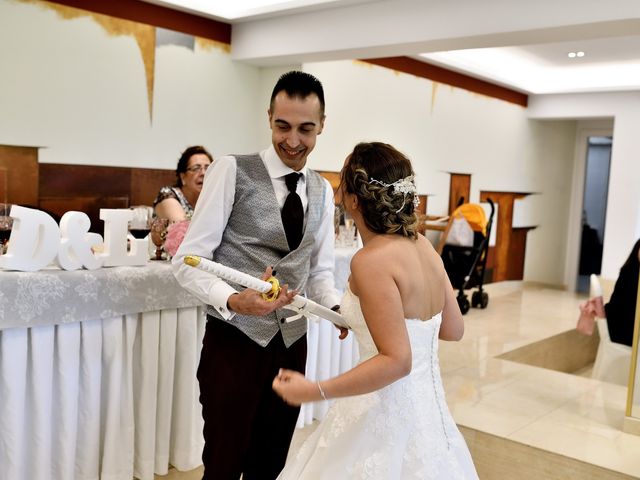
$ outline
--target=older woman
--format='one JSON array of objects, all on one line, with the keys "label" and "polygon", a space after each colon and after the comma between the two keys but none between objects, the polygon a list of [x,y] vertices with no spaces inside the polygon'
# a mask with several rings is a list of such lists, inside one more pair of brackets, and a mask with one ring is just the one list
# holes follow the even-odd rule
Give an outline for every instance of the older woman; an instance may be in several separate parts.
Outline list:
[{"label": "older woman", "polygon": [[205,173],[213,161],[211,154],[203,146],[191,146],[184,151],[179,159],[176,171],[177,180],[175,185],[162,187],[153,203],[155,215],[160,218],[166,218],[174,222],[190,219],[201,191]]}]

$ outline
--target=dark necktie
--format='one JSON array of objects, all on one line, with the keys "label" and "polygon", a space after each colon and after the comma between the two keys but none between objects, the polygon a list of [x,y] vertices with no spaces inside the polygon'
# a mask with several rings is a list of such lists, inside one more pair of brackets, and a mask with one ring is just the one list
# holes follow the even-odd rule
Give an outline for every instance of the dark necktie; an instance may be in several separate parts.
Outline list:
[{"label": "dark necktie", "polygon": [[284,228],[290,250],[296,249],[300,244],[302,237],[304,217],[304,212],[302,202],[299,195],[295,192],[298,180],[303,174],[293,172],[285,175],[285,182],[288,189],[289,193],[285,200],[281,213]]}]

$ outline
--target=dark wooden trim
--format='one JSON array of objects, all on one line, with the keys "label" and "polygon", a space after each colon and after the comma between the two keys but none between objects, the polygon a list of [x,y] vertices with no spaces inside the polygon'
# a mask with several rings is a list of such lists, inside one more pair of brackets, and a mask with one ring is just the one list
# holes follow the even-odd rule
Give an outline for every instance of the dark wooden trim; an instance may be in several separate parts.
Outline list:
[{"label": "dark wooden trim", "polygon": [[51,0],[52,3],[56,3],[92,12],[151,25],[213,40],[231,45],[231,25],[226,23],[157,5],[136,0],[110,0],[106,1],[84,0]]},{"label": "dark wooden trim", "polygon": [[6,167],[0,166],[0,203],[8,203],[7,175],[7,171]]},{"label": "dark wooden trim", "polygon": [[525,107],[528,105],[528,95],[522,93],[511,89],[482,80],[408,57],[402,56],[400,57],[395,57],[364,59],[362,61],[420,77],[429,79],[433,81],[461,88],[477,93],[509,102]]},{"label": "dark wooden trim", "polygon": [[496,228],[495,261],[495,268],[492,281],[515,280],[522,279],[524,268],[524,260],[526,252],[526,233],[534,227],[527,227],[520,229],[513,227],[513,210],[515,200],[523,198],[531,194],[526,192],[480,191],[480,202],[486,202],[489,198],[498,205],[497,218],[494,218],[494,228]]},{"label": "dark wooden trim", "polygon": [[68,211],[82,211],[90,217],[92,231],[102,234],[103,223],[99,218],[99,209],[104,208],[126,208],[133,205],[152,205],[161,186],[172,185],[175,181],[175,170],[131,167],[115,167],[84,165],[50,164],[40,164],[38,207],[58,219]]},{"label": "dark wooden trim", "polygon": [[38,147],[31,147],[4,145],[0,145],[0,167],[5,171],[6,191],[4,197],[8,203],[33,206],[37,203],[38,195],[39,168],[38,157]]},{"label": "dark wooden trim", "polygon": [[458,203],[462,198],[464,203],[470,203],[470,192],[471,174],[454,173],[450,171],[450,185],[449,202],[448,215],[451,215],[458,205]]},{"label": "dark wooden trim", "polygon": [[514,227],[512,229],[509,247],[508,256],[509,260],[507,270],[505,276],[505,280],[522,280],[524,276],[524,266],[526,250],[527,236],[528,232],[537,227]]}]

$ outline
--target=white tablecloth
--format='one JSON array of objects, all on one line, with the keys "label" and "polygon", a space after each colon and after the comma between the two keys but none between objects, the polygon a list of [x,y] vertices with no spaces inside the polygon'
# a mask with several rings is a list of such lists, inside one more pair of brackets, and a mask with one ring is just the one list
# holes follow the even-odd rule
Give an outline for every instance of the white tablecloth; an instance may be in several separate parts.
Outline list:
[{"label": "white tablecloth", "polygon": [[[166,474],[170,463],[180,470],[190,470],[200,465],[203,444],[201,411],[196,373],[206,318],[198,301],[183,291],[175,281],[167,263],[157,262],[143,267],[118,267],[93,271],[70,272],[51,270],[33,273],[0,271],[0,480],[44,479],[51,480],[86,479],[129,480],[133,477],[152,480],[154,474]],[[309,324],[307,375],[313,379],[325,379],[350,369],[357,360],[357,346],[351,333],[343,342],[338,339],[338,331],[325,319]],[[336,254],[336,284],[339,290],[344,290],[354,249],[338,248]],[[303,407],[297,425],[302,426],[325,416],[329,402],[318,402]]]},{"label": "white tablecloth", "polygon": [[69,323],[98,318],[110,318],[118,315],[190,306],[196,306],[197,300],[178,285],[174,279],[169,262],[150,262],[144,267],[120,267],[106,268],[90,271],[85,270],[67,271],[52,268],[36,272],[17,272],[0,270],[0,329],[11,327],[32,327],[38,325]]},{"label": "white tablecloth", "polygon": [[[2,272],[1,292],[6,294],[14,283],[23,282],[16,296],[28,301],[24,285],[65,285],[67,295],[55,296],[39,288],[30,291],[32,305],[41,305],[38,309],[29,307],[26,311],[38,313],[26,318],[26,326],[0,329],[0,479],[15,480],[40,479],[55,480],[84,479],[129,480],[133,477],[152,480],[154,473],[166,474],[170,463],[180,470],[190,470],[201,464],[202,424],[196,375],[205,319],[196,299],[183,296],[166,263],[146,267],[128,268],[121,267],[93,272],[47,272],[32,274]],[[102,316],[104,303],[94,298],[95,318],[74,322],[57,307],[82,304],[71,285],[94,285],[102,277],[111,278],[113,292],[124,291],[117,302],[110,297],[110,316]],[[146,310],[155,303],[141,300],[140,292],[131,292],[129,288],[152,289],[164,285],[154,296],[168,298],[177,295],[192,306]],[[0,317],[0,327],[19,323],[20,318],[6,317],[6,308]],[[4,305],[16,305],[15,300],[4,298]]]}]

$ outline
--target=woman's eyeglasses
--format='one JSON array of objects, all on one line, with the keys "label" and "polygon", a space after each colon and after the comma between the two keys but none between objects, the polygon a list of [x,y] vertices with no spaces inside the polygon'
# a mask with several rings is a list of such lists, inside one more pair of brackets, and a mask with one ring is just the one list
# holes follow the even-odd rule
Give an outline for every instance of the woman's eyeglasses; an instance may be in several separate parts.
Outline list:
[{"label": "woman's eyeglasses", "polygon": [[199,165],[194,165],[190,167],[186,168],[186,171],[196,173],[194,172],[205,171],[209,168],[210,164],[197,164]]}]

